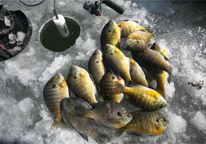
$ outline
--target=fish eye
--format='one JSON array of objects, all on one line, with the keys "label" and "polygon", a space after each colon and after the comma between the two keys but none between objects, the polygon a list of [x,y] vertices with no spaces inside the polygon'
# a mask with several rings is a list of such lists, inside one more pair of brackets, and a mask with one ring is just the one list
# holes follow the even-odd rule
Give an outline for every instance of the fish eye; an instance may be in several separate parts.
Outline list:
[{"label": "fish eye", "polygon": [[156,122],[159,122],[158,118],[157,120],[156,118]]},{"label": "fish eye", "polygon": [[110,53],[110,55],[113,55],[113,53]]},{"label": "fish eye", "polygon": [[74,79],[78,78],[76,77],[78,76],[74,76]]},{"label": "fish eye", "polygon": [[55,88],[56,86],[56,84],[54,84],[53,83],[52,88]]},{"label": "fish eye", "polygon": [[157,103],[155,102],[157,101],[153,101],[153,104]]},{"label": "fish eye", "polygon": [[163,121],[166,122],[167,121],[164,117]]},{"label": "fish eye", "polygon": [[70,100],[68,98],[67,102],[70,103]]},{"label": "fish eye", "polygon": [[112,79],[115,79],[115,76],[112,76]]},{"label": "fish eye", "polygon": [[117,115],[120,116],[122,115],[121,112],[118,112]]},{"label": "fish eye", "polygon": [[132,115],[128,114],[127,117],[130,117]]},{"label": "fish eye", "polygon": [[96,63],[99,63],[99,60],[97,60]]},{"label": "fish eye", "polygon": [[108,30],[108,32],[111,32],[111,30]]},{"label": "fish eye", "polygon": [[137,45],[139,42],[140,41],[136,41]]}]

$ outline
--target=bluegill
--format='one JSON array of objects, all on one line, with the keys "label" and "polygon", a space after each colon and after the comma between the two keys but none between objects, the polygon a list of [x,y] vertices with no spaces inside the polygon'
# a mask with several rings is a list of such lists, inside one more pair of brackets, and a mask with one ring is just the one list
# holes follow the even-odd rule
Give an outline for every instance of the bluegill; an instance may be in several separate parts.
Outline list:
[{"label": "bluegill", "polygon": [[69,92],[66,80],[62,75],[61,73],[58,73],[48,81],[45,86],[43,90],[43,94],[44,100],[46,104],[46,105],[50,111],[54,114],[54,122],[51,127],[52,128],[56,127],[61,121],[62,120],[60,112],[60,103],[63,98],[68,98],[69,96]]},{"label": "bluegill", "polygon": [[122,30],[121,33],[121,37],[126,37],[133,32],[138,31],[146,31],[146,28],[142,26],[141,26],[135,21],[122,21],[117,24]]},{"label": "bluegill", "polygon": [[136,134],[142,136],[154,135],[158,135],[165,131],[166,128],[169,122],[165,117],[161,116],[158,112],[153,111],[147,112],[149,111],[138,111],[133,115],[133,119],[125,126],[121,128],[116,131],[116,135],[117,137],[124,133],[125,131],[130,130],[134,132]]},{"label": "bluegill", "polygon": [[119,82],[124,85],[125,83],[123,79],[119,76],[119,77],[115,75],[115,74],[111,72],[107,72],[102,78],[101,83],[101,90],[103,95],[103,99],[107,101],[115,101],[119,103],[123,100],[124,96],[124,94],[119,92],[120,91],[115,91],[118,90],[114,87],[116,86],[115,83],[116,81]]},{"label": "bluegill", "polygon": [[165,100],[159,93],[152,89],[145,87],[141,85],[134,86],[130,87],[127,87],[117,82],[116,83],[116,88],[118,88],[124,93],[128,95],[133,105],[141,108],[145,110],[150,110],[152,111],[157,110],[163,108],[167,106],[167,102]]},{"label": "bluegill", "polygon": [[107,142],[109,137],[104,134],[100,133],[97,129],[95,125],[93,120],[88,118],[78,117],[76,108],[79,107],[86,109],[92,109],[92,107],[89,103],[84,100],[80,98],[74,97],[70,98],[66,98],[62,100],[61,105],[62,109],[61,114],[64,121],[66,125],[72,124],[70,125],[72,125],[74,129],[76,129],[79,134],[87,141],[88,141],[88,137],[87,134],[93,137],[97,142],[98,143],[105,143]]},{"label": "bluegill", "polygon": [[99,49],[96,49],[91,57],[90,57],[88,65],[89,73],[93,76],[94,80],[94,82],[98,85],[99,85],[102,78],[106,71],[106,69],[103,62],[102,53]]},{"label": "bluegill", "polygon": [[92,80],[88,72],[84,69],[80,67],[73,65],[70,68],[70,70],[67,79],[68,86],[71,91],[75,94],[75,96],[82,98],[91,104],[93,103],[97,103],[96,96],[96,88],[93,81]]},{"label": "bluegill", "polygon": [[95,122],[102,126],[104,126],[112,128],[119,128],[124,126],[133,119],[132,118],[131,114],[126,110],[126,108],[121,105],[121,104],[114,101],[103,101],[92,105],[94,108],[90,110],[83,109],[79,108],[80,113],[82,113],[78,115],[80,116],[90,118],[94,120],[95,120]]},{"label": "bluegill", "polygon": [[[149,72],[156,81],[157,82],[157,86],[155,90],[158,92],[165,98],[165,84],[169,77],[169,74],[165,71],[164,71],[161,73],[154,73],[153,71],[149,71]],[[165,49],[161,47],[158,43],[155,42],[151,47],[151,49],[152,49],[159,52],[160,53],[169,60],[169,58],[167,53]],[[165,62],[169,64],[169,61],[167,61]]]},{"label": "bluegill", "polygon": [[141,52],[136,53],[132,52],[132,56],[135,61],[142,67],[146,69],[146,70],[153,71],[156,73],[163,73],[161,72],[166,71],[169,75],[168,82],[170,82],[171,72],[172,74],[172,69],[170,65],[168,63],[168,59],[164,56],[158,52],[154,50],[150,49],[147,49]]},{"label": "bluegill", "polygon": [[113,20],[109,20],[109,22],[104,26],[102,31],[101,34],[100,38],[101,48],[102,52],[104,52],[104,49],[106,44],[110,44],[114,46],[118,47],[120,46],[121,30],[117,24]]},{"label": "bluegill", "polygon": [[140,52],[144,50],[149,48],[149,43],[152,36],[152,34],[148,32],[138,31],[136,31],[132,33],[127,36],[125,40],[123,49],[128,51],[135,52]]},{"label": "bluegill", "polygon": [[118,49],[119,48],[113,46],[109,44],[106,44],[105,50],[103,54],[103,59],[107,68],[113,72],[117,75],[121,76],[125,81],[126,85],[131,85],[133,83],[130,74],[130,63],[127,57],[126,58],[122,51]]},{"label": "bluegill", "polygon": [[135,84],[139,84],[144,86],[147,87],[148,87],[148,83],[146,79],[146,77],[142,69],[137,62],[133,59],[129,57],[131,69],[130,73],[132,80]]}]

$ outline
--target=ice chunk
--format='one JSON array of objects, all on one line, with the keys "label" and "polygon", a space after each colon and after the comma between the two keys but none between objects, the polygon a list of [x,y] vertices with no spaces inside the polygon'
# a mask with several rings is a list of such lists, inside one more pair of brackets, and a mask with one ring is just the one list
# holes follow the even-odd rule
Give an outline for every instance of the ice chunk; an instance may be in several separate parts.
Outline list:
[{"label": "ice chunk", "polygon": [[23,41],[25,37],[25,33],[21,32],[23,31],[18,31],[20,32],[17,32],[17,37],[16,42],[17,40],[17,45],[22,45],[23,43]]},{"label": "ice chunk", "polygon": [[175,113],[171,113],[173,114],[169,115],[169,128],[175,133],[184,133],[186,129],[187,125],[187,124],[186,120],[182,117],[175,114]]},{"label": "ice chunk", "polygon": [[16,38],[17,38],[15,34],[11,33],[8,35],[9,41],[10,39],[9,43],[11,44],[15,44],[16,42]]},{"label": "ice chunk", "polygon": [[56,72],[57,74],[57,71],[61,69],[64,65],[69,63],[71,58],[68,54],[64,56],[62,55],[58,56],[60,57],[55,57],[55,58],[51,65],[45,69],[43,73],[42,74],[42,75],[39,80],[43,82],[45,82],[49,80]]},{"label": "ice chunk", "polygon": [[24,100],[19,102],[19,107],[22,112],[32,111],[30,110],[33,109],[34,105],[32,99],[28,98],[24,99]]},{"label": "ice chunk", "polygon": [[192,117],[191,120],[190,120],[193,125],[199,130],[202,131],[206,136],[206,118],[205,114],[200,111],[199,111],[194,115],[193,119]]},{"label": "ice chunk", "polygon": [[11,27],[11,22],[8,16],[4,16],[4,21],[5,25]]}]

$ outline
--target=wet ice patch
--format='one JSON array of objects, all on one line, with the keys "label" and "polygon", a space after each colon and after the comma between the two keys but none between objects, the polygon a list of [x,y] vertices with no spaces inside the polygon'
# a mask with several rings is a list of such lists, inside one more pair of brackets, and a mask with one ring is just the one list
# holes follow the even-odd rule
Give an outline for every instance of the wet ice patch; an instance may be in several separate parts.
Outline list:
[{"label": "wet ice patch", "polygon": [[70,62],[71,58],[68,54],[64,56],[62,55],[58,56],[60,57],[55,57],[53,62],[48,66],[50,67],[48,67],[43,71],[42,75],[39,80],[45,83],[46,82],[59,70],[64,66]]},{"label": "wet ice patch", "polygon": [[199,111],[194,115],[194,117],[190,119],[192,120],[190,120],[193,125],[199,130],[202,131],[205,135],[206,133],[206,118],[205,114],[200,111]]}]

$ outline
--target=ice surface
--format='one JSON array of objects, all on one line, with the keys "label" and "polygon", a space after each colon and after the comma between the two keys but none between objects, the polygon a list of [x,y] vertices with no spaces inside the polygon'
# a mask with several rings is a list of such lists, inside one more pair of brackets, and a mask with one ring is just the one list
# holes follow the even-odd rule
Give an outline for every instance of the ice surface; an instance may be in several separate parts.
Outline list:
[{"label": "ice surface", "polygon": [[[77,20],[81,27],[81,33],[75,44],[70,48],[63,52],[53,52],[49,51],[41,45],[39,35],[40,28],[45,22],[53,17],[53,1],[46,1],[40,5],[35,7],[27,7],[15,0],[4,1],[4,7],[9,10],[17,10],[19,9],[25,13],[32,23],[33,29],[31,40],[25,49],[15,57],[0,63],[0,90],[1,94],[0,109],[0,142],[35,143],[41,144],[46,143],[60,143],[64,144],[91,143],[96,143],[89,135],[89,142],[87,142],[71,127],[61,127],[50,131],[50,127],[53,122],[53,116],[47,108],[44,101],[42,92],[45,84],[55,73],[61,72],[66,79],[70,66],[75,64],[88,70],[88,61],[95,49],[100,48],[100,36],[103,26],[111,19],[117,22],[124,20],[134,20],[139,22],[139,24],[153,29],[158,36],[151,40],[158,42],[161,46],[165,48],[170,58],[169,62],[173,69],[172,74],[172,80],[170,84],[166,83],[166,100],[169,106],[158,111],[167,117],[170,123],[164,132],[157,136],[140,137],[126,132],[118,138],[113,138],[109,144],[122,144],[141,143],[146,144],[151,143],[155,144],[192,143],[205,143],[206,139],[206,98],[205,94],[206,88],[204,83],[200,91],[187,83],[195,83],[202,81],[206,82],[206,40],[206,28],[205,24],[206,14],[204,3],[196,2],[187,2],[171,1],[167,2],[150,0],[146,1],[126,0],[112,0],[116,3],[123,7],[126,10],[122,16],[103,4],[102,7],[103,12],[101,17],[97,17],[84,10],[82,6],[85,0],[59,0],[56,4],[57,12],[63,15],[72,17]],[[14,34],[10,33],[9,38],[11,43],[21,43],[24,39],[24,34],[20,33]],[[115,130],[107,128],[103,128],[97,127],[104,133],[113,137]],[[33,0],[31,1],[24,1],[32,5],[38,1]],[[124,51],[126,56],[130,56],[129,52]]]},{"label": "ice surface", "polygon": [[193,116],[195,117],[191,119],[191,123],[199,130],[203,132],[205,135],[206,133],[206,117],[205,113],[204,113],[200,111],[199,111]]}]

